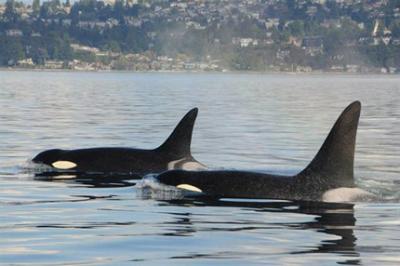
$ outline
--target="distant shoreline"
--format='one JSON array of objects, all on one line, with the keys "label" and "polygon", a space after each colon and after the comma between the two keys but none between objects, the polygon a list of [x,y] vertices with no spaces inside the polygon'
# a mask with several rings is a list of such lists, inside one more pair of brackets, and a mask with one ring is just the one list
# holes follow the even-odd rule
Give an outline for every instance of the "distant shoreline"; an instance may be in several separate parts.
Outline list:
[{"label": "distant shoreline", "polygon": [[122,70],[87,70],[67,69],[35,68],[4,67],[0,67],[0,72],[60,72],[83,73],[172,73],[181,73],[194,74],[198,73],[223,74],[280,74],[303,75],[326,75],[324,74],[333,75],[361,75],[359,76],[370,75],[395,76],[400,75],[400,73],[393,73],[371,72],[364,72],[328,71],[318,70],[306,72],[279,71],[237,71],[233,70],[215,71],[205,71],[197,70],[193,71],[175,70],[152,70],[144,71]]}]

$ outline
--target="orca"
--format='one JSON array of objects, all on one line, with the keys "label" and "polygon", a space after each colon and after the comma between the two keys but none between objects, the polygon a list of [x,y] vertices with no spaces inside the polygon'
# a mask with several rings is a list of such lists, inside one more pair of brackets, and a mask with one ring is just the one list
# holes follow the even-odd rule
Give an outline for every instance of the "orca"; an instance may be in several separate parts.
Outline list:
[{"label": "orca", "polygon": [[293,176],[276,175],[256,172],[228,170],[208,171],[189,171],[179,170],[167,171],[155,177],[161,183],[179,188],[193,196],[193,192],[197,194],[222,198],[248,198],[252,199],[259,198],[313,201],[340,202],[357,201],[372,194],[354,186],[353,169],[357,128],[362,104],[358,101],[354,101],[344,110],[337,120],[319,151],[315,157],[304,170]]},{"label": "orca", "polygon": [[192,133],[198,109],[194,108],[185,115],[165,142],[157,148],[150,150],[130,148],[108,147],[69,150],[55,149],[47,150],[40,153],[33,158],[32,162],[36,164],[42,164],[49,167],[57,171],[54,173],[67,172],[75,172],[87,174],[115,174],[136,175],[140,177],[150,173],[159,173],[167,170],[176,169],[185,169],[189,170],[198,169],[203,169],[207,168],[192,157],[190,147],[191,145]]}]

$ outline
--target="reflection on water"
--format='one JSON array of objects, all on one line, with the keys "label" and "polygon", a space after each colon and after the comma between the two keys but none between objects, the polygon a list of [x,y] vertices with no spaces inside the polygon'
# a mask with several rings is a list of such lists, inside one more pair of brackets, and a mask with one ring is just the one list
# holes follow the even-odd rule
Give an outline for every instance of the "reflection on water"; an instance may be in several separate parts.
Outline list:
[{"label": "reflection on water", "polygon": [[[323,240],[308,250],[293,252],[291,254],[320,253],[336,253],[357,258],[359,255],[355,249],[356,245],[356,238],[353,231],[355,224],[353,204],[317,203],[305,202],[273,201],[245,201],[241,202],[237,200],[216,200],[208,199],[202,200],[196,199],[195,201],[185,200],[180,200],[168,201],[169,204],[180,206],[200,206],[205,207],[209,206],[226,207],[234,207],[250,209],[256,212],[264,212],[270,215],[279,215],[283,213],[294,213],[305,214],[314,216],[312,221],[308,221],[297,223],[292,223],[294,222],[274,224],[258,222],[249,225],[248,221],[224,221],[223,224],[228,224],[232,226],[227,228],[221,227],[219,222],[207,221],[210,225],[215,224],[219,226],[209,228],[210,231],[246,231],[264,229],[271,229],[278,225],[287,227],[289,229],[312,229],[322,233],[331,234],[337,236],[334,240]],[[170,213],[177,216],[176,221],[173,223],[180,226],[176,231],[170,235],[180,236],[189,235],[196,231],[198,225],[190,220],[191,213]],[[349,260],[344,264],[358,264],[360,260]],[[193,258],[198,255],[193,254]],[[206,255],[202,254],[203,258]],[[214,255],[210,254],[211,258]]]},{"label": "reflection on water", "polygon": [[75,183],[90,186],[97,188],[106,187],[118,187],[133,186],[136,184],[136,180],[140,178],[140,176],[134,176],[130,174],[126,175],[120,175],[90,174],[68,173],[56,172],[44,172],[38,173],[33,176],[34,180],[40,181],[59,182]]},{"label": "reflection on water", "polygon": [[[246,265],[250,264],[289,265],[307,264],[316,265],[349,264],[382,265],[398,265],[400,261],[399,215],[400,141],[400,81],[398,76],[367,76],[258,75],[87,73],[0,72],[0,162],[0,265],[123,265],[135,263],[142,265]],[[125,177],[71,175],[67,173],[53,176],[35,174],[27,168],[26,161],[41,150],[52,148],[77,148],[107,146],[121,146],[151,148],[161,143],[183,113],[196,105],[200,110],[194,132],[192,148],[194,157],[212,167],[246,169],[288,174],[301,170],[314,156],[336,118],[345,106],[355,100],[360,100],[363,104],[357,141],[355,174],[358,185],[387,199],[385,203],[330,204],[280,201],[260,201],[200,198],[163,200],[146,196],[142,190],[133,186],[137,180]]]}]

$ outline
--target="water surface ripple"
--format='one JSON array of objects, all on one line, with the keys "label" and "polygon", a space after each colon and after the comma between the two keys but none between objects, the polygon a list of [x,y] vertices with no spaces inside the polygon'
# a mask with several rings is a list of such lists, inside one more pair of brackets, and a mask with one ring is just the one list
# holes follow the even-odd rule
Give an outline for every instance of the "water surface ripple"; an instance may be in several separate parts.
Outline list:
[{"label": "water surface ripple", "polygon": [[[303,265],[329,265],[340,264],[363,265],[400,265],[400,163],[400,78],[396,76],[215,74],[117,73],[10,72],[1,71],[0,79],[0,265],[7,265]],[[197,106],[200,110],[194,132],[192,148],[194,157],[213,168],[244,169],[288,174],[301,170],[314,156],[342,109],[355,100],[360,100],[363,104],[357,140],[355,173],[357,185],[384,197],[388,202],[358,203],[354,205],[309,203],[269,200],[198,199],[194,200],[159,199],[146,196],[129,182],[119,180],[112,183],[93,180],[38,180],[26,169],[27,160],[42,150],[52,148],[77,148],[103,146],[156,147],[167,137],[180,118],[191,108]]]}]

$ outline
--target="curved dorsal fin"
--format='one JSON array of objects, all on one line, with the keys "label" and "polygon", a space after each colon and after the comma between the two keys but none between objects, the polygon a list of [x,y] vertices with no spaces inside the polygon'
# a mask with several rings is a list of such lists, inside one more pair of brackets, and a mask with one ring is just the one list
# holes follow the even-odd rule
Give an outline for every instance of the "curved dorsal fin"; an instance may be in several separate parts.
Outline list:
[{"label": "curved dorsal fin", "polygon": [[192,133],[194,125],[198,112],[198,108],[193,108],[184,116],[167,139],[158,149],[162,151],[167,153],[172,154],[178,158],[186,157],[191,155],[191,151],[190,147],[191,145]]},{"label": "curved dorsal fin", "polygon": [[354,182],[353,175],[355,146],[357,129],[361,108],[361,104],[359,101],[355,101],[348,106],[342,113],[337,120],[323,144],[318,153],[307,167],[297,175],[301,177],[314,179],[315,182],[320,182],[331,187],[350,187],[354,186]]}]

